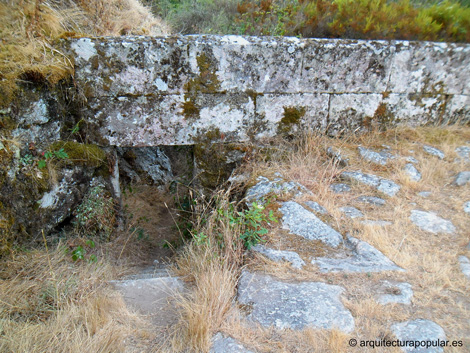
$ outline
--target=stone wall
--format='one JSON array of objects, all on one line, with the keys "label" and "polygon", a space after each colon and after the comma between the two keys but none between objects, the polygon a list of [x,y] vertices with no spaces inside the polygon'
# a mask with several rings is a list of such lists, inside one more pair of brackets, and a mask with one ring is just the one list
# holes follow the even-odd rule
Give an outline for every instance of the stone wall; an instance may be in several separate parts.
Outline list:
[{"label": "stone wall", "polygon": [[227,36],[185,36],[181,37],[80,38],[66,43],[69,52],[75,60],[75,79],[87,99],[83,114],[92,126],[91,132],[97,143],[121,146],[146,146],[194,144],[210,135],[212,141],[226,142],[256,139],[281,133],[291,133],[311,129],[334,135],[344,131],[352,131],[376,125],[384,126],[403,122],[414,125],[470,122],[470,45],[442,43],[395,41],[376,41]]}]

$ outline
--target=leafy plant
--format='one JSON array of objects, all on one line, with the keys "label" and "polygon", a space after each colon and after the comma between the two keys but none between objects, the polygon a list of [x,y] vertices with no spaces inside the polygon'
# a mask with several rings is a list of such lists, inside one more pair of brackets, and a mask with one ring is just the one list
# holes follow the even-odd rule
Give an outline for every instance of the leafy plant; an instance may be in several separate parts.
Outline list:
[{"label": "leafy plant", "polygon": [[62,148],[56,151],[50,151],[44,152],[43,157],[44,155],[44,159],[42,159],[38,160],[38,168],[41,169],[45,168],[48,160],[59,159],[57,160],[65,159],[69,158],[68,154],[65,152],[64,148]]},{"label": "leafy plant", "polygon": [[[240,211],[236,211],[234,205],[231,203],[227,209],[218,209],[217,211],[219,219],[224,218],[228,219],[230,225],[235,226],[235,225],[240,226],[241,232],[239,236],[246,248],[249,249],[262,241],[262,236],[268,233],[266,226],[271,222],[277,222],[272,210],[266,215],[264,211],[265,207],[255,202],[253,202],[247,209]],[[206,240],[201,234],[197,234],[196,241]]]},{"label": "leafy plant", "polygon": [[[91,249],[95,248],[95,244],[94,241],[89,239],[85,242],[86,246],[85,248],[81,245],[76,246],[71,253],[73,262],[74,261],[86,260],[86,254],[87,252],[86,247],[88,247]],[[88,258],[89,263],[90,262],[96,262],[97,258],[95,254],[91,254]]]}]

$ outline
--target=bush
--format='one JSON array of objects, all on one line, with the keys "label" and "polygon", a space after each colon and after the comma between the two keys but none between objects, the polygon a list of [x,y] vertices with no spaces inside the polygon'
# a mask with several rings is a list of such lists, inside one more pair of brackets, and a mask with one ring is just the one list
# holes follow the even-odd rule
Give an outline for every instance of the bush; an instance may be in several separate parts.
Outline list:
[{"label": "bush", "polygon": [[235,18],[238,14],[237,7],[241,0],[165,0],[159,1],[153,0],[151,4],[154,12],[166,20],[176,32],[183,34],[193,34],[197,33],[214,34],[227,34],[236,32],[235,23]]},{"label": "bush", "polygon": [[449,0],[442,2],[425,4],[416,2],[412,3],[408,0],[399,0],[390,2],[386,0],[288,0],[277,2],[270,0],[259,1],[245,0],[238,7],[239,16],[236,21],[241,33],[255,35],[283,35],[307,37],[349,38],[358,39],[393,39],[443,41],[456,42],[470,42],[470,8],[458,2]]}]

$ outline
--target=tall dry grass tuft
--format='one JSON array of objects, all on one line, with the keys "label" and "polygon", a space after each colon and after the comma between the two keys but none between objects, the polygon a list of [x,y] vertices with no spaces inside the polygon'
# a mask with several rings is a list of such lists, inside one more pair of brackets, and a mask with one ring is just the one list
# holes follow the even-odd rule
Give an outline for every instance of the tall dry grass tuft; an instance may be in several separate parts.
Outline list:
[{"label": "tall dry grass tuft", "polygon": [[107,280],[113,278],[120,269],[103,261],[92,263],[83,262],[75,263],[71,262],[70,255],[65,253],[63,248],[59,247],[53,250],[36,250],[3,260],[0,264],[0,331],[2,335],[0,342],[0,352],[81,352],[85,351],[96,352],[124,351],[126,337],[140,337],[144,339],[148,336],[147,324],[132,313],[128,311],[121,297],[113,293],[107,286]]},{"label": "tall dry grass tuft", "polygon": [[188,294],[177,296],[180,318],[174,329],[171,345],[174,351],[182,351],[189,348],[196,352],[204,352],[209,350],[212,336],[221,326],[231,306],[236,290],[240,267],[242,262],[243,244],[239,237],[242,231],[241,227],[232,223],[228,217],[222,216],[237,206],[229,202],[230,190],[223,193],[218,193],[211,203],[202,204],[192,232],[194,238],[177,257],[174,271],[191,285]]},{"label": "tall dry grass tuft", "polygon": [[162,21],[154,17],[151,12],[136,0],[11,0],[0,4],[0,20],[2,24],[0,31],[1,44],[0,49],[0,106],[7,106],[13,98],[18,88],[17,83],[24,81],[42,84],[56,85],[60,80],[70,77],[73,72],[73,66],[69,59],[56,47],[58,39],[73,36],[95,36],[106,35],[110,36],[129,35],[161,35],[170,33],[169,27]]}]

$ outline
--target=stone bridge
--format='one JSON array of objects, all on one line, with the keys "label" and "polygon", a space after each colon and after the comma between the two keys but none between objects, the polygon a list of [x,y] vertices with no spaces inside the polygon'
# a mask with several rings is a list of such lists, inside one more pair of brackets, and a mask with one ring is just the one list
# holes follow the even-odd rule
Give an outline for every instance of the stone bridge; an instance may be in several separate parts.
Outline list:
[{"label": "stone bridge", "polygon": [[81,38],[65,42],[66,50],[74,60],[76,82],[87,100],[81,114],[91,126],[94,142],[104,145],[135,147],[145,146],[194,144],[209,137],[212,142],[238,142],[272,136],[281,133],[293,134],[310,129],[333,135],[343,132],[377,126],[402,123],[417,125],[432,123],[469,123],[470,117],[470,45],[466,44],[396,41],[377,41],[226,36],[186,36],[172,37]]}]

